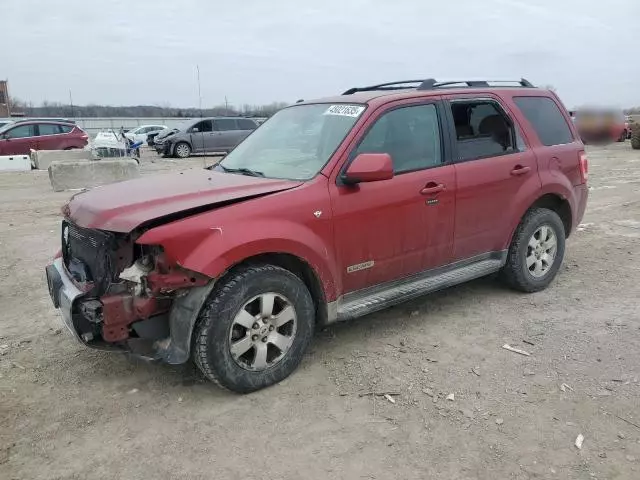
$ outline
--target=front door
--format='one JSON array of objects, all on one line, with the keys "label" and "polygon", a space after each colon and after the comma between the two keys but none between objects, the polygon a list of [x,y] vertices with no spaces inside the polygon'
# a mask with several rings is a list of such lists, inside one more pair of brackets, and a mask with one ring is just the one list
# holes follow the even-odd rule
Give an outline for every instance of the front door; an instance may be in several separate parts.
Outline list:
[{"label": "front door", "polygon": [[394,165],[394,177],[390,180],[359,184],[354,186],[340,185],[339,176],[336,183],[330,182],[336,249],[345,293],[387,282],[448,263],[451,257],[453,232],[455,184],[455,173],[453,165],[445,165],[447,157],[442,136],[442,106],[437,102],[430,103],[393,105],[369,121],[341,170],[359,153],[389,153]]},{"label": "front door", "polygon": [[202,153],[211,151],[210,147],[213,142],[213,137],[216,132],[213,131],[213,125],[211,120],[204,120],[194,125],[191,129],[190,136],[193,153],[194,152]]},{"label": "front door", "polygon": [[457,180],[454,251],[453,260],[460,260],[487,253],[501,250],[507,242],[511,227],[510,214],[513,202],[527,197],[540,188],[536,156],[526,145],[516,124],[503,105],[495,98],[465,98],[452,98],[447,103],[448,113],[455,128],[454,144],[455,164]]},{"label": "front door", "polygon": [[25,155],[29,154],[30,149],[38,149],[35,125],[33,124],[20,124],[5,132],[0,140],[0,155],[14,155],[18,154]]}]

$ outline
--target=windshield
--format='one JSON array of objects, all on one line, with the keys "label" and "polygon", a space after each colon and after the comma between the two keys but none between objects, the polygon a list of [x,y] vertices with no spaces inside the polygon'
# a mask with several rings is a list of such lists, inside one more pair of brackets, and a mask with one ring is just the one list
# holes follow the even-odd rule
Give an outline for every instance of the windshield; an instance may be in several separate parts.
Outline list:
[{"label": "windshield", "polygon": [[219,165],[223,170],[246,174],[253,172],[265,177],[301,180],[306,180],[315,176],[324,166],[365,109],[365,105],[325,104],[311,104],[294,106],[281,110],[262,125],[244,141],[237,146]]},{"label": "windshield", "polygon": [[9,121],[10,122],[0,121],[0,134],[5,132],[6,131],[12,126],[13,122]]}]

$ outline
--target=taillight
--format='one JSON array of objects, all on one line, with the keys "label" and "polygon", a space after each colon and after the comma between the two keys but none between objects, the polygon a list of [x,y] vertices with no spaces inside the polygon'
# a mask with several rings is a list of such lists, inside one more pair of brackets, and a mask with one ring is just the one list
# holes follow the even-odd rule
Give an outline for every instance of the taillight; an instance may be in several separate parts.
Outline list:
[{"label": "taillight", "polygon": [[588,178],[588,160],[587,156],[585,152],[580,152],[579,155],[579,164],[580,172],[582,183],[586,183]]},{"label": "taillight", "polygon": [[86,140],[89,138],[87,134],[82,134],[80,138]]}]

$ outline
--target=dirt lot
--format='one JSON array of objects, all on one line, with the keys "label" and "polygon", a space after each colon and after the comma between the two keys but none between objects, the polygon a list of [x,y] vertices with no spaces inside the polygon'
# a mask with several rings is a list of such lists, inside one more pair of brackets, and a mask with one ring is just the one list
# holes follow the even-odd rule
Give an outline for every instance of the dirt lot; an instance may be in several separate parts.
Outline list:
[{"label": "dirt lot", "polygon": [[[51,192],[46,172],[0,175],[0,296],[3,309],[0,321],[0,477],[8,479],[190,478],[297,479],[406,479],[410,478],[467,479],[639,479],[640,473],[640,155],[626,144],[589,149],[591,196],[584,223],[569,241],[564,267],[551,289],[529,296],[508,291],[491,279],[483,279],[318,333],[309,355],[294,376],[267,390],[240,397],[203,382],[191,367],[176,368],[85,349],[68,335],[48,297],[42,270],[59,245],[59,207],[70,194]],[[145,162],[144,173],[203,164],[202,160]],[[395,392],[395,404],[382,397],[360,395],[367,392]],[[506,343],[532,353],[526,357],[501,348]],[[585,435],[581,451],[573,445],[578,434]]]}]

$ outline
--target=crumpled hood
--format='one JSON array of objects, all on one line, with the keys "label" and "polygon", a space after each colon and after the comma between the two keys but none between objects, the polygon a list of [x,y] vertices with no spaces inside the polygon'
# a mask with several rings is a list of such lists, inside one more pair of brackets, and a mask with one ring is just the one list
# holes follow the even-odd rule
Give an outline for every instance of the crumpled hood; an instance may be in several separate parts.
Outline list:
[{"label": "crumpled hood", "polygon": [[182,172],[145,177],[103,186],[75,195],[64,209],[65,216],[79,226],[117,232],[128,233],[142,224],[181,212],[198,211],[202,209],[215,208],[216,205],[290,189],[302,185],[300,181],[270,179],[223,173],[202,169],[195,169]]}]

